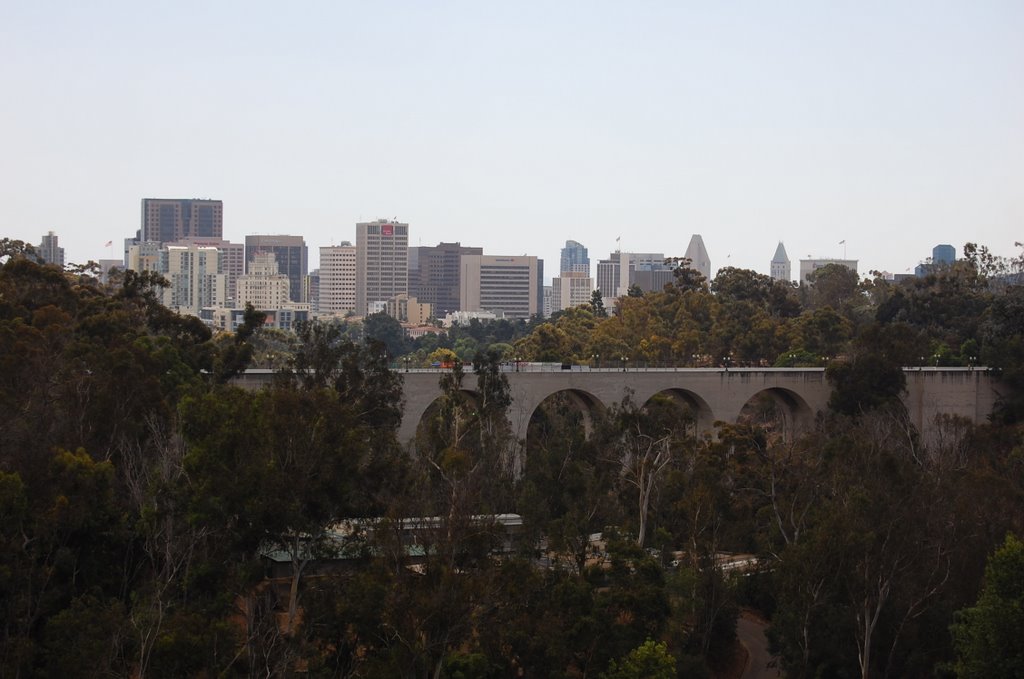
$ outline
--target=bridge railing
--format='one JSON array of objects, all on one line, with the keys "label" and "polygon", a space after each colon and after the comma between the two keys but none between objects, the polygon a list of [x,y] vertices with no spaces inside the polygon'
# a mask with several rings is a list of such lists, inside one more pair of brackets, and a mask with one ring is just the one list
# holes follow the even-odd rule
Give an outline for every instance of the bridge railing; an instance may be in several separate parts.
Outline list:
[{"label": "bridge railing", "polygon": [[[558,373],[562,374],[579,373],[642,373],[646,372],[655,373],[688,372],[697,373],[744,372],[750,371],[765,372],[823,372],[823,367],[806,367],[794,368],[718,366],[714,367],[698,367],[679,365],[641,365],[607,366],[571,365],[565,368],[558,364],[501,364],[500,369],[502,373]],[[422,373],[443,373],[452,371],[450,367],[408,367],[392,363],[391,369],[399,372]],[[472,365],[467,365],[463,367],[468,375],[472,372]]]}]

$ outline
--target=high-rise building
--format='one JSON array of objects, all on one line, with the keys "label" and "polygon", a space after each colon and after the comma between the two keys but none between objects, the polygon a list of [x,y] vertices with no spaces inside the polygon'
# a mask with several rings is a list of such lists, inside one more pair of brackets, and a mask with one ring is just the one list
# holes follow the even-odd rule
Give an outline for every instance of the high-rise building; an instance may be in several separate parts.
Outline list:
[{"label": "high-rise building", "polygon": [[258,310],[269,309],[278,309],[288,306],[292,303],[290,296],[290,281],[288,276],[279,272],[274,252],[261,252],[255,254],[253,261],[249,262],[248,272],[238,278],[236,306],[244,309],[248,303]]},{"label": "high-rise building", "polygon": [[148,271],[161,272],[161,245],[154,241],[138,241],[129,246],[125,264],[126,268],[138,272]]},{"label": "high-rise building", "polygon": [[142,200],[142,215],[140,240],[164,243],[179,241],[186,238],[219,239],[223,237],[223,203],[219,200],[197,199],[159,199],[147,198]]},{"label": "high-rise building", "polygon": [[662,264],[655,267],[637,267],[633,270],[631,286],[635,286],[645,293],[650,292],[659,292],[663,291],[666,285],[674,283],[676,279],[675,275],[675,271],[673,267]]},{"label": "high-rise building", "polygon": [[348,241],[343,241],[339,246],[325,246],[320,248],[319,300],[316,313],[324,315],[343,315],[356,310],[356,248]]},{"label": "high-rise building", "polygon": [[160,259],[159,270],[168,281],[170,285],[162,291],[164,305],[178,312],[199,316],[202,308],[223,306],[226,298],[226,275],[219,272],[218,258],[220,253],[214,247],[167,245],[160,249]]},{"label": "high-rise building", "polygon": [[319,307],[320,301],[320,269],[318,268],[310,272],[306,277],[304,281],[304,288],[303,297],[310,308],[311,312],[315,312]]},{"label": "high-rise building", "polygon": [[953,264],[956,260],[956,251],[955,247],[949,244],[939,244],[934,247],[932,253],[932,264]]},{"label": "high-rise building", "polygon": [[571,240],[566,240],[565,247],[561,249],[560,268],[559,273],[574,272],[581,272],[590,275],[590,261],[587,248],[577,241]]},{"label": "high-rise building", "polygon": [[534,256],[507,256],[465,255],[461,258],[460,295],[460,311],[482,311],[503,312],[506,318],[517,319],[526,319],[540,312],[544,294],[539,259]]},{"label": "high-rise building", "polygon": [[770,275],[773,280],[784,281],[788,282],[791,281],[791,264],[782,241],[780,241],[770,264]]},{"label": "high-rise building", "polygon": [[399,294],[408,293],[408,224],[382,219],[371,222],[357,223],[356,250],[356,315],[366,315],[371,308],[386,308],[386,301]]},{"label": "high-rise building", "polygon": [[932,251],[931,261],[919,263],[915,268],[914,273],[915,277],[924,277],[929,273],[939,268],[953,264],[956,260],[956,250],[952,245],[946,244],[935,245]]},{"label": "high-rise building", "polygon": [[710,282],[711,278],[711,264],[709,255],[700,234],[694,234],[691,239],[684,256],[690,260],[690,267],[703,275],[706,280]]},{"label": "high-rise building", "polygon": [[220,254],[218,259],[220,272],[226,275],[227,296],[229,303],[237,299],[237,278],[245,273],[245,246],[241,243],[232,243],[221,238],[188,237],[171,243],[175,245],[192,245],[217,248]]},{"label": "high-rise building", "polygon": [[531,316],[541,312],[543,308],[545,294],[544,275],[544,260],[541,258],[537,258],[536,263],[537,273],[534,303],[536,310],[530,314]]},{"label": "high-rise building", "polygon": [[635,253],[616,251],[598,262],[596,283],[606,305],[610,306],[616,298],[626,296],[630,287],[635,285],[645,292],[662,290],[665,284],[674,280],[673,266],[665,262],[664,253]]},{"label": "high-rise building", "polygon": [[460,242],[448,243],[441,242],[437,247],[409,247],[408,264],[409,276],[408,280],[409,294],[415,297],[421,302],[431,304],[435,315],[440,318],[451,312],[459,309],[460,271],[460,258],[464,255],[483,255],[483,250],[479,247],[461,246]]},{"label": "high-rise building", "polygon": [[590,302],[593,290],[593,280],[588,273],[577,271],[563,271],[560,276],[552,278],[551,308],[552,312],[569,309]]},{"label": "high-rise building", "polygon": [[65,249],[58,246],[58,237],[54,231],[49,231],[46,235],[42,236],[41,243],[38,247],[37,253],[43,262],[63,268],[65,264]]},{"label": "high-rise building", "polygon": [[800,283],[807,283],[809,274],[824,266],[831,264],[835,264],[846,267],[857,273],[858,267],[858,260],[852,260],[825,258],[819,259],[809,258],[800,260]]},{"label": "high-rise building", "polygon": [[274,253],[279,272],[289,278],[289,297],[292,302],[300,303],[305,301],[303,295],[305,278],[308,273],[308,250],[303,237],[288,235],[251,235],[245,237],[245,250],[246,270],[247,274],[251,265],[258,253]]}]

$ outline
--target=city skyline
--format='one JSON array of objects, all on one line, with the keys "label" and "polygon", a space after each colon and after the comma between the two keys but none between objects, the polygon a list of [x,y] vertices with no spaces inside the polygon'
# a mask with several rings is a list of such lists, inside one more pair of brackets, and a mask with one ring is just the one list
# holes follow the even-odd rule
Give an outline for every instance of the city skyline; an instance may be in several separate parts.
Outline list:
[{"label": "city skyline", "polygon": [[[0,58],[13,66],[0,74],[8,104],[0,111],[0,143],[9,162],[0,167],[0,231],[32,243],[51,230],[60,235],[69,263],[113,256],[102,244],[135,234],[140,196],[180,196],[223,200],[225,238],[301,233],[312,249],[354,239],[353,223],[395,215],[412,226],[411,246],[459,241],[498,254],[539,256],[553,276],[562,242],[575,238],[596,254],[616,249],[681,256],[692,233],[701,233],[715,269],[731,265],[767,273],[772,251],[783,240],[791,258],[858,258],[863,268],[902,273],[927,257],[934,244],[977,242],[1004,256],[1016,255],[1024,213],[1018,182],[1024,173],[1023,5],[993,1],[936,8],[927,2],[861,3],[847,7],[801,2],[785,5],[587,7],[528,2],[500,9],[453,3],[430,7],[316,4],[294,9],[269,4],[149,7],[116,0],[96,8],[61,2],[6,6],[0,22]],[[205,49],[153,50],[182,36]],[[168,105],[168,92],[189,92]]]},{"label": "city skyline", "polygon": [[[918,259],[914,267],[906,267],[902,272],[862,265],[858,265],[859,259],[842,257],[836,255],[818,256],[811,254],[795,258],[796,263],[811,261],[820,262],[834,262],[849,266],[859,273],[860,278],[869,278],[874,270],[886,275],[890,278],[911,275],[917,275],[934,261],[948,262],[957,258],[961,248],[947,244],[935,244],[927,255]],[[726,264],[716,266],[706,261],[708,254],[703,245],[702,234],[694,233],[691,237],[684,256],[693,260],[694,253],[702,252],[701,262],[694,262],[692,267],[698,270],[709,267],[712,273],[706,277],[710,282],[720,268],[739,266],[732,262],[728,254]],[[309,262],[304,266],[309,274],[320,272],[322,257],[325,251],[333,251],[345,247],[351,248],[354,254],[357,248],[348,240],[341,240],[340,244],[322,245],[312,245],[313,253],[304,253],[303,258]],[[789,275],[788,279],[780,275],[778,256],[786,256],[785,244],[780,240],[776,247],[775,253],[767,266],[738,267],[749,269],[775,279],[789,280],[795,283],[801,282],[802,276]],[[195,237],[187,237],[177,240],[178,244],[192,244],[243,249],[243,245],[239,243],[231,243],[230,238],[216,239],[206,239]],[[248,234],[242,238],[248,242],[254,242],[262,240],[291,239],[301,243],[304,239],[302,235],[269,234]],[[409,265],[408,274],[412,275],[416,255],[414,251],[435,249],[441,247],[453,245],[442,240],[435,246],[408,245],[407,261]],[[544,258],[527,252],[520,255],[490,252],[483,246],[468,246],[469,250],[480,251],[484,254],[500,256],[527,256],[534,257],[543,262]],[[40,256],[46,258],[47,242],[54,242],[60,235],[51,230],[42,236],[43,245],[33,245],[41,249]],[[597,264],[596,260],[589,265],[588,272],[595,284],[594,289],[600,289],[599,281],[600,275],[595,268]],[[128,268],[133,268],[127,247],[127,243],[143,242],[125,238],[126,248],[124,258]],[[121,258],[95,258],[91,261],[101,263],[121,262]],[[233,272],[228,274],[229,297],[233,296],[234,280]],[[542,284],[549,286],[554,283],[559,274],[554,274],[542,280]],[[612,251],[613,255],[618,252],[633,255],[639,254],[634,250],[622,248]],[[565,243],[587,250],[584,244],[571,239]],[[563,247],[559,249],[559,260],[564,261],[567,248]],[[1006,256],[1010,258],[1021,258],[1024,253],[1016,252]],[[836,244],[845,253],[847,249],[845,240]],[[935,253],[940,251],[944,253],[941,259],[935,259]],[[159,247],[161,243],[150,240],[150,246]],[[68,259],[67,265],[83,263]],[[60,254],[63,261],[65,248],[60,247]],[[24,242],[32,244],[31,238],[24,238]],[[1019,242],[1015,242],[1015,246],[1018,250],[1022,247]],[[391,221],[382,218],[377,220],[381,223]],[[302,283],[297,284],[292,286],[301,289]],[[667,264],[671,255],[665,254]],[[357,224],[356,232],[363,224]],[[106,247],[111,250],[112,245],[108,243]],[[410,225],[403,224],[407,231]],[[618,238],[615,246],[620,245]],[[996,256],[1003,256],[993,251]],[[303,250],[308,249],[303,245]],[[609,297],[614,295],[603,295]]]}]

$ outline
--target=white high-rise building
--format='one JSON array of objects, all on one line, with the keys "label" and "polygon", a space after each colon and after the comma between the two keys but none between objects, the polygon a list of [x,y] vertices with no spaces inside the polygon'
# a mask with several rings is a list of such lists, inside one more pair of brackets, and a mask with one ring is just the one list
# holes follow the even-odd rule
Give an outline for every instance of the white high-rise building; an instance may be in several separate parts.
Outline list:
[{"label": "white high-rise building", "polygon": [[561,275],[552,279],[552,312],[564,310],[589,303],[594,289],[593,280],[588,274],[583,272],[563,271]]},{"label": "white high-rise building", "polygon": [[356,250],[356,277],[355,310],[357,315],[366,315],[371,308],[379,308],[396,295],[408,293],[408,224],[381,219],[373,222],[357,223]]},{"label": "white high-rise building", "polygon": [[318,314],[327,315],[343,315],[356,310],[356,277],[357,261],[356,248],[348,241],[343,241],[339,246],[320,247],[319,291]]},{"label": "white high-rise building", "polygon": [[463,255],[460,261],[461,270],[460,281],[460,310],[465,311],[481,311],[504,312],[504,317],[512,319],[528,318],[541,312],[543,287],[540,283],[541,270],[538,258],[534,256],[509,256]]},{"label": "white high-rise building", "polygon": [[292,305],[290,298],[290,280],[288,274],[279,273],[275,252],[256,252],[248,266],[248,273],[237,278],[237,297],[236,304],[238,308],[245,308],[248,303],[258,310],[273,310]]},{"label": "white high-rise building", "polygon": [[245,250],[246,272],[250,272],[250,264],[258,253],[274,253],[279,273],[289,276],[289,296],[292,302],[299,303],[307,302],[303,297],[305,279],[308,274],[308,250],[303,236],[283,235],[250,235],[245,237]]},{"label": "white high-rise building", "polygon": [[235,300],[237,296],[237,279],[245,272],[245,246],[241,243],[233,243],[220,238],[187,237],[169,244],[174,245],[193,245],[217,248],[220,253],[219,258],[219,272],[226,275],[228,300]]},{"label": "white high-rise building", "polygon": [[161,272],[161,244],[155,241],[143,241],[134,243],[129,246],[126,262],[127,269],[139,272],[148,271]]},{"label": "white high-rise building", "polygon": [[770,274],[772,279],[787,282],[791,281],[791,264],[785,249],[784,245],[780,240],[770,265]]},{"label": "white high-rise building", "polygon": [[711,278],[711,264],[709,255],[702,238],[701,234],[694,234],[692,237],[684,256],[690,260],[690,268],[694,269],[702,274],[706,280],[710,282]]},{"label": "white high-rise building", "polygon": [[225,303],[227,290],[226,275],[219,272],[219,252],[216,247],[167,245],[160,249],[159,270],[170,284],[162,293],[164,305],[178,312],[198,316],[204,307],[220,307]]}]

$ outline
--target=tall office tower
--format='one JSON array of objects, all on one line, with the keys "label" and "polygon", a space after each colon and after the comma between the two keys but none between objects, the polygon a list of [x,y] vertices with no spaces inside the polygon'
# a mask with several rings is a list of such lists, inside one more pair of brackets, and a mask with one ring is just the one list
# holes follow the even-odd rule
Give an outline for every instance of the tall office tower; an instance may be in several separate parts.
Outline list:
[{"label": "tall office tower", "polygon": [[409,247],[409,294],[422,303],[430,303],[436,318],[440,318],[459,309],[460,271],[460,257],[464,255],[483,255],[483,249],[479,247],[463,247],[459,242],[451,243],[441,243],[434,247]]},{"label": "tall office tower", "polygon": [[569,309],[590,302],[593,290],[593,280],[588,273],[577,271],[563,271],[561,275],[552,279],[551,311],[553,312]]},{"label": "tall office tower", "polygon": [[544,291],[539,260],[534,256],[509,256],[465,255],[461,257],[460,300],[459,310],[464,311],[480,311],[503,312],[506,318],[525,319],[541,312]]},{"label": "tall office tower", "polygon": [[41,243],[38,247],[38,255],[45,263],[55,265],[63,269],[65,262],[65,249],[58,246],[58,237],[54,231],[49,231],[46,235],[42,236]]},{"label": "tall office tower", "polygon": [[356,309],[356,248],[348,241],[343,241],[340,246],[320,247],[319,301],[317,312],[324,315],[335,314],[344,315]]},{"label": "tall office tower", "polygon": [[690,268],[694,269],[701,273],[709,283],[711,280],[711,267],[710,258],[704,244],[702,237],[698,234],[694,234],[692,237],[684,256],[690,260]]},{"label": "tall office tower", "polygon": [[219,259],[220,273],[226,274],[227,296],[229,301],[237,300],[237,278],[245,273],[245,245],[241,243],[232,243],[221,238],[189,237],[170,243],[174,245],[192,245],[217,248],[220,254]]},{"label": "tall office tower", "polygon": [[214,247],[165,245],[160,251],[160,259],[159,270],[171,284],[163,290],[163,305],[179,312],[199,316],[202,308],[223,306],[226,296],[226,275],[218,272],[219,251]]},{"label": "tall office tower", "polygon": [[596,288],[601,291],[602,298],[607,299],[616,297],[616,291],[619,287],[620,273],[620,259],[617,255],[620,253],[614,253],[607,259],[599,259],[596,266]]},{"label": "tall office tower", "polygon": [[949,244],[941,244],[934,247],[932,253],[932,263],[948,265],[954,263],[956,259],[956,251],[955,247]]},{"label": "tall office tower", "polygon": [[245,237],[245,256],[247,273],[257,253],[274,253],[277,262],[279,273],[286,275],[289,280],[289,292],[290,300],[294,302],[304,302],[303,294],[304,280],[308,272],[308,249],[302,236],[282,235],[251,235]]},{"label": "tall office tower", "polygon": [[243,309],[248,303],[259,310],[274,310],[290,305],[290,280],[288,276],[279,272],[275,254],[271,252],[261,252],[254,255],[254,259],[248,264],[248,272],[238,278],[236,306]]},{"label": "tall office tower", "polygon": [[408,293],[408,224],[382,219],[371,222],[357,223],[356,250],[356,315],[365,316],[372,306],[386,305],[387,300],[399,294]]},{"label": "tall office tower", "polygon": [[783,281],[787,282],[791,281],[791,264],[785,249],[783,242],[780,241],[770,264],[770,275],[773,280]]},{"label": "tall office tower", "polygon": [[800,259],[800,284],[807,283],[809,274],[822,267],[831,264],[837,264],[848,268],[857,273],[858,267],[858,260],[830,259],[832,258],[813,259]]},{"label": "tall office tower", "polygon": [[142,199],[142,216],[140,240],[164,243],[179,241],[185,238],[214,238],[219,239],[223,237],[223,205],[221,200],[193,199],[149,199]]},{"label": "tall office tower", "polygon": [[589,277],[590,271],[590,261],[587,248],[578,242],[573,240],[566,240],[565,247],[561,250],[560,269],[559,273],[572,272],[579,272],[586,273]]},{"label": "tall office tower", "polygon": [[544,275],[544,261],[541,257],[536,259],[536,268],[537,272],[536,276],[535,300],[536,310],[530,314],[531,316],[542,312],[544,302],[545,294]]},{"label": "tall office tower", "polygon": [[598,261],[596,284],[607,304],[616,298],[627,295],[629,287],[636,285],[646,292],[662,290],[666,282],[671,282],[674,278],[672,265],[666,264],[664,253],[634,253],[617,251],[610,254],[608,258]]},{"label": "tall office tower", "polygon": [[309,305],[311,313],[315,313],[319,307],[320,303],[320,269],[318,268],[309,273],[304,280],[304,288],[303,297]]},{"label": "tall office tower", "polygon": [[553,286],[545,285],[543,288],[543,302],[541,306],[542,311],[540,315],[544,318],[549,318],[553,312]]},{"label": "tall office tower", "polygon": [[923,277],[939,268],[950,265],[956,261],[956,250],[952,245],[946,244],[935,245],[932,251],[932,255],[930,261],[921,263],[916,266],[913,273],[917,277]]}]

